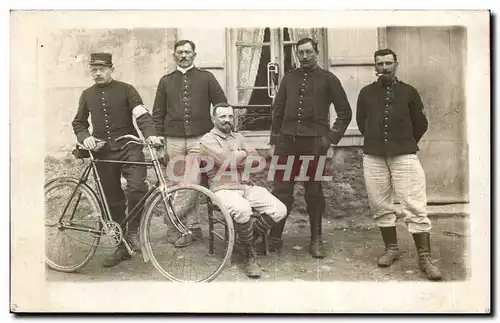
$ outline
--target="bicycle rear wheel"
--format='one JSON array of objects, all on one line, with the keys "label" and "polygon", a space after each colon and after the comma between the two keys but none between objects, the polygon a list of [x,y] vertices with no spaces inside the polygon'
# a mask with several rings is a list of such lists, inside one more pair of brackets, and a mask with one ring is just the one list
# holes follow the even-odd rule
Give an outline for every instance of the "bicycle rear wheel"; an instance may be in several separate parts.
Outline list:
[{"label": "bicycle rear wheel", "polygon": [[[186,184],[168,188],[166,193],[170,201],[165,201],[159,188],[153,195],[147,204],[141,226],[141,235],[147,256],[157,270],[165,277],[173,281],[184,282],[208,282],[217,278],[224,268],[230,258],[234,245],[235,234],[232,220],[227,209],[219,198],[212,192],[203,186]],[[181,217],[188,212],[195,215],[200,224],[202,237],[192,234],[193,240],[187,247],[177,247],[167,239],[167,232],[170,226],[170,233],[176,232],[180,235],[187,232],[180,226],[176,227],[172,222],[176,219],[174,213],[181,218],[181,223],[187,226],[186,217]],[[183,202],[183,197],[197,195],[197,202],[188,205]]]},{"label": "bicycle rear wheel", "polygon": [[45,253],[46,265],[55,270],[65,272],[74,272],[86,265],[94,254],[99,243],[102,226],[100,219],[101,215],[101,208],[95,193],[84,183],[78,185],[79,179],[68,177],[61,177],[49,182],[45,186]]}]

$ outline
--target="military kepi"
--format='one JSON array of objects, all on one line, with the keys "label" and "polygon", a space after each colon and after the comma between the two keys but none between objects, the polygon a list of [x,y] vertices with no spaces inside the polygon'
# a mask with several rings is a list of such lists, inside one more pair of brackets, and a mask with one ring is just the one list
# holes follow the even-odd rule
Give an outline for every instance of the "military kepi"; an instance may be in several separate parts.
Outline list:
[{"label": "military kepi", "polygon": [[90,65],[113,66],[112,65],[112,55],[108,53],[92,53],[91,56]]}]

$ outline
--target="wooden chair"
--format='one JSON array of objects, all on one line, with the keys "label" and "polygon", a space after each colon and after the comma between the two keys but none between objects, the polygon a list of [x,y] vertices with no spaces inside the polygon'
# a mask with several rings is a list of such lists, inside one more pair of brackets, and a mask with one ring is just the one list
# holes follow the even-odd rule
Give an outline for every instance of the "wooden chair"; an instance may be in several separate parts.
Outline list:
[{"label": "wooden chair", "polygon": [[[209,251],[212,255],[214,251],[214,244],[215,236],[218,235],[215,231],[215,225],[223,225],[225,234],[224,233],[224,238],[227,242],[228,237],[228,233],[227,226],[224,220],[219,220],[214,217],[214,212],[220,211],[218,207],[209,200],[207,200],[208,219],[209,231]],[[269,252],[269,240],[268,236],[269,232],[263,236],[264,250],[264,255],[267,255]],[[260,214],[254,210],[252,217],[255,218],[260,217]],[[237,241],[234,242],[237,243]]]},{"label": "wooden chair", "polygon": [[[224,220],[219,220],[214,217],[214,212],[221,212],[217,205],[213,204],[211,200],[207,199],[208,224],[209,226],[209,253],[213,255],[214,249],[214,242],[216,236],[227,241],[228,239],[228,233],[227,226]],[[264,255],[267,255],[269,252],[269,241],[268,237],[269,233],[269,229],[268,232],[263,236],[264,250]],[[204,186],[209,188],[208,182],[208,178],[206,173],[202,173],[201,178],[200,185]],[[215,230],[215,225],[220,225],[224,226],[224,237],[221,237]],[[260,214],[254,210],[252,217],[255,218],[260,217]],[[199,167],[205,167],[203,160]],[[235,241],[235,245],[238,243]]]}]

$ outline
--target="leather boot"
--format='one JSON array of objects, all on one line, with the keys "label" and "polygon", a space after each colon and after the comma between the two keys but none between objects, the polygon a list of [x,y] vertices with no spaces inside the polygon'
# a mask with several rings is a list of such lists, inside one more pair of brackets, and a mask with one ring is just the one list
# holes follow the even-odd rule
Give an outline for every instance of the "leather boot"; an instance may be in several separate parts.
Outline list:
[{"label": "leather boot", "polygon": [[322,235],[322,219],[321,215],[310,215],[310,227],[311,233],[310,248],[310,252],[313,258],[325,258],[325,253],[323,243],[321,235]]},{"label": "leather boot", "polygon": [[432,262],[430,244],[430,232],[422,232],[420,233],[414,233],[413,236],[419,257],[419,266],[421,271],[424,272],[429,280],[437,281],[442,279],[442,275],[440,271],[436,265]]},{"label": "leather boot", "polygon": [[[187,235],[181,236],[179,233],[178,237],[173,244],[177,248],[183,248],[189,246],[193,241],[200,240],[203,236],[201,228],[191,228],[193,229],[189,229],[192,233]],[[169,234],[167,231],[167,235]]]},{"label": "leather boot", "polygon": [[260,277],[261,273],[261,269],[258,263],[256,254],[255,249],[253,237],[253,221],[249,221],[245,223],[239,223],[235,222],[235,227],[238,237],[238,242],[240,245],[241,254],[243,262],[243,270],[246,275],[251,278],[256,278]]},{"label": "leather boot", "polygon": [[194,241],[202,239],[203,235],[201,228],[194,228],[190,229],[192,233],[193,234],[189,235],[182,236],[173,225],[168,227],[167,232],[167,241],[171,244],[175,244],[173,245],[177,248],[183,248],[188,246]]},{"label": "leather boot", "polygon": [[[254,237],[254,241],[257,241],[259,237],[271,234],[270,233],[270,230],[277,224],[269,215],[265,214],[261,214],[255,221],[253,225]],[[277,240],[278,239],[269,239],[269,244],[273,243],[273,250],[275,251],[281,249],[282,243],[281,239]],[[263,238],[262,241],[256,245],[257,251],[261,254],[265,254],[265,244]],[[269,250],[272,247],[269,245]]]},{"label": "leather boot", "polygon": [[121,243],[114,252],[103,261],[103,267],[112,267],[116,265],[122,261],[123,260],[127,260],[132,258],[128,252],[128,251],[123,243]]},{"label": "leather boot", "polygon": [[261,214],[255,221],[253,224],[253,230],[255,235],[259,236],[268,234],[270,229],[272,229],[276,223],[269,215],[265,214]]},{"label": "leather boot", "polygon": [[167,229],[167,240],[170,244],[174,244],[180,237],[180,234],[178,230],[173,227],[173,225],[169,225]]},{"label": "leather boot", "polygon": [[391,266],[394,262],[400,258],[400,253],[397,242],[397,235],[396,226],[390,227],[379,227],[380,229],[385,246],[385,250],[384,254],[379,257],[377,262],[379,267],[387,267]]},{"label": "leather boot", "polygon": [[137,252],[142,252],[142,249],[138,233],[139,232],[130,230],[129,231],[126,237],[127,242],[128,242],[133,249]]},{"label": "leather boot", "polygon": [[259,278],[261,275],[262,270],[258,263],[257,257],[254,245],[250,244],[251,245],[243,246],[242,250],[243,262],[243,269],[246,275],[251,278]]},{"label": "leather boot", "polygon": [[273,226],[270,231],[269,236],[269,251],[272,252],[277,252],[281,250],[283,245],[282,236],[288,215],[282,219],[273,225]]}]

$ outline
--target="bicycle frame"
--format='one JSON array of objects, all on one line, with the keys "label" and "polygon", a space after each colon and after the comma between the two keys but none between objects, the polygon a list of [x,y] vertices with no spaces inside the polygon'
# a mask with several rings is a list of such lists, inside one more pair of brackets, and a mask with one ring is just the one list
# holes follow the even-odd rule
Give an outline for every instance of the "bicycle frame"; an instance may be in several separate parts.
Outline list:
[{"label": "bicycle frame", "polygon": [[[156,184],[141,199],[119,224],[122,228],[126,223],[140,215],[141,210],[145,207],[147,199],[157,190],[160,190],[164,202],[167,209],[167,217],[177,230],[182,233],[189,233],[189,229],[182,223],[175,213],[169,199],[169,195],[166,189],[168,185],[162,173],[159,159],[154,148],[150,145],[146,143],[152,160],[141,162],[137,162],[110,160],[95,158],[93,152],[89,150],[90,160],[89,165],[85,168],[80,177],[79,181],[72,194],[69,201],[73,199],[79,186],[86,184],[91,172],[96,182],[98,198],[98,202],[102,204],[104,214],[100,216],[106,233],[109,229],[107,223],[113,220],[107,199],[105,195],[97,167],[97,163],[107,163],[125,165],[136,165],[148,167],[153,167],[157,180]],[[91,229],[77,228],[73,226],[68,226],[61,224],[64,228],[100,234],[101,231]],[[64,216],[70,204],[68,201],[61,215],[60,221]],[[77,202],[70,218],[72,219],[81,196],[78,196]],[[129,143],[144,144],[133,141],[129,141],[123,147]],[[128,243],[125,243],[129,250]]]}]

